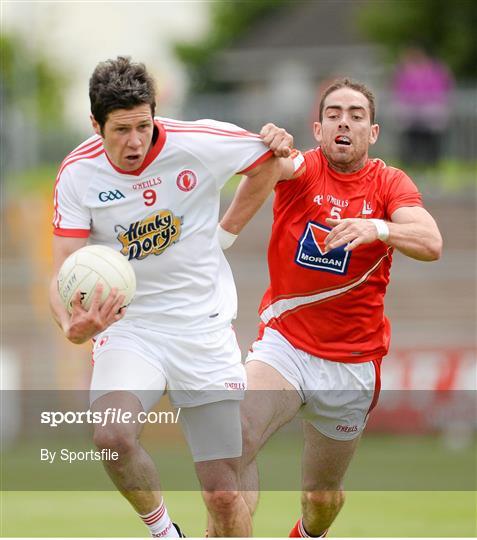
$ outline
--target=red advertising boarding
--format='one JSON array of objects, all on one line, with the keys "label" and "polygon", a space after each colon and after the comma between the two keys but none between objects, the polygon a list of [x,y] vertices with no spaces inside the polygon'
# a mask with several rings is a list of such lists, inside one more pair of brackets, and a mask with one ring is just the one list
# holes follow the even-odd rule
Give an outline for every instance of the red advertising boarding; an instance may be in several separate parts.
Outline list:
[{"label": "red advertising boarding", "polygon": [[445,430],[458,427],[474,430],[477,426],[476,412],[477,350],[469,348],[424,348],[398,349],[392,352],[384,359],[381,367],[382,387],[380,399],[369,420],[367,430],[398,433],[418,433]]}]

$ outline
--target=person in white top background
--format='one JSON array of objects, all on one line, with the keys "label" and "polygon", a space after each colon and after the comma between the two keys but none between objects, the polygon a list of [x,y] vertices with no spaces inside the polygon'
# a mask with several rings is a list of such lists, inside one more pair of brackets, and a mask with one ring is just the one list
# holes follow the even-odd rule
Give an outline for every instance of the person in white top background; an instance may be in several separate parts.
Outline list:
[{"label": "person in white top background", "polygon": [[[278,156],[289,156],[293,140],[284,130],[275,130],[268,148],[257,135],[231,124],[208,120],[185,122],[155,117],[155,84],[143,64],[132,62],[127,56],[99,63],[90,78],[91,120],[95,135],[69,153],[60,166],[54,190],[53,248],[54,272],[49,297],[54,318],[72,343],[79,344],[94,338],[94,367],[91,384],[91,407],[95,412],[117,407],[134,414],[150,410],[168,388],[172,405],[181,408],[180,420],[193,457],[211,523],[210,533],[219,536],[250,536],[252,529],[249,513],[239,490],[238,467],[242,449],[239,406],[246,383],[240,352],[231,324],[237,309],[235,286],[230,268],[220,248],[217,230],[220,189],[231,176],[240,171],[257,183],[257,197],[264,193],[264,183],[273,182],[278,174]],[[182,536],[179,527],[172,523],[161,495],[159,477],[153,462],[140,443],[141,423],[95,425],[94,442],[98,448],[118,451],[118,459],[103,462],[110,477],[149,528],[152,536],[167,537]],[[87,243],[107,245],[121,252],[133,265],[137,278],[136,298],[127,309],[120,309],[124,299],[114,289],[102,305],[99,285],[89,311],[82,307],[79,294],[74,298],[71,318],[60,302],[55,279],[65,258]],[[250,206],[252,213],[259,205],[257,201]]]}]

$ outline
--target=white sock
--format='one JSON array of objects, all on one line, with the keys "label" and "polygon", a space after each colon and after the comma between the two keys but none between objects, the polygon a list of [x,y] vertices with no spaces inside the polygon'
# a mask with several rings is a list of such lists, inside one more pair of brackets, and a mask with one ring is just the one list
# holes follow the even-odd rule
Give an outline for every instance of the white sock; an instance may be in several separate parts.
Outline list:
[{"label": "white sock", "polygon": [[166,507],[162,499],[161,500],[161,504],[153,511],[145,515],[138,514],[149,529],[152,537],[160,537],[164,538],[169,537],[179,537],[179,536],[168,515]]},{"label": "white sock", "polygon": [[[302,517],[299,521],[298,527],[298,531],[302,537],[313,537],[307,533],[304,527],[303,521]],[[322,532],[319,536],[315,536],[315,538],[324,538],[327,536],[328,530],[327,528],[326,530]]]}]

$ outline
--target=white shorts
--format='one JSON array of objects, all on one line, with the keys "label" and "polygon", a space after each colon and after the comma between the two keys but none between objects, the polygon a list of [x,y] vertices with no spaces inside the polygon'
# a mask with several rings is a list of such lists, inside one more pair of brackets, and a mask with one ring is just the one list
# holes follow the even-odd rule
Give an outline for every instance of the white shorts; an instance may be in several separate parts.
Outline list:
[{"label": "white shorts", "polygon": [[127,391],[133,393],[140,401],[145,412],[150,411],[167,389],[172,406],[182,408],[179,418],[194,460],[201,461],[239,457],[242,453],[242,445],[239,400],[243,399],[246,385],[246,376],[235,334],[231,327],[205,334],[183,335],[166,335],[129,324],[124,326],[115,325],[96,337],[93,352],[93,373],[90,392],[91,404],[100,397],[113,391]]},{"label": "white shorts", "polygon": [[353,364],[331,361],[314,356],[296,348],[277,331],[267,327],[261,340],[255,341],[245,361],[259,360],[275,368],[298,392],[303,402],[299,415],[307,420],[322,434],[335,440],[350,440],[358,436],[364,430],[369,412],[377,402],[380,387],[379,362],[373,361]]},{"label": "white shorts", "polygon": [[[142,328],[129,322],[127,325],[114,325],[96,337],[93,352],[94,367],[91,385],[92,396],[96,400],[99,396],[115,390],[131,391],[137,395],[145,410],[149,410],[167,389],[173,407],[191,407],[224,400],[238,400],[243,399],[246,383],[245,371],[241,361],[241,353],[232,327],[202,334],[171,335]],[[138,362],[132,365],[126,361],[119,366],[110,355],[103,355],[108,351],[129,352]],[[153,403],[146,394],[157,395]]]}]

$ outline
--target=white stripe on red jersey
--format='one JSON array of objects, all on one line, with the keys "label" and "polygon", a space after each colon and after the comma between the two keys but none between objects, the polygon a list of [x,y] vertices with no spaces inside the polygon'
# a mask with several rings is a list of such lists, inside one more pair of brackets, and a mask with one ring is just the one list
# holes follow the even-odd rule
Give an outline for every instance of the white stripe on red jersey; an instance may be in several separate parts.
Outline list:
[{"label": "white stripe on red jersey", "polygon": [[329,251],[325,251],[325,240],[331,230],[326,220],[330,217],[390,220],[396,209],[408,206],[422,206],[421,197],[415,185],[402,171],[385,165],[381,160],[369,160],[361,170],[351,174],[342,174],[332,170],[320,148],[305,154],[295,179],[280,182],[275,186],[274,219],[268,253],[270,285],[263,298],[259,310],[263,323],[278,331],[294,346],[314,356],[341,362],[364,362],[381,358],[387,353],[390,337],[389,323],[384,315],[384,297],[389,278],[393,249],[381,241],[361,245],[350,251],[345,251],[344,246]]},{"label": "white stripe on red jersey", "polygon": [[309,295],[299,296],[278,300],[274,302],[267,307],[260,313],[260,318],[266,325],[274,318],[278,318],[293,310],[294,311],[302,307],[317,303],[346,293],[354,288],[359,286],[366,281],[369,276],[374,272],[388,255],[391,249],[390,247],[387,253],[380,258],[373,267],[372,267],[358,279],[341,287]]}]

